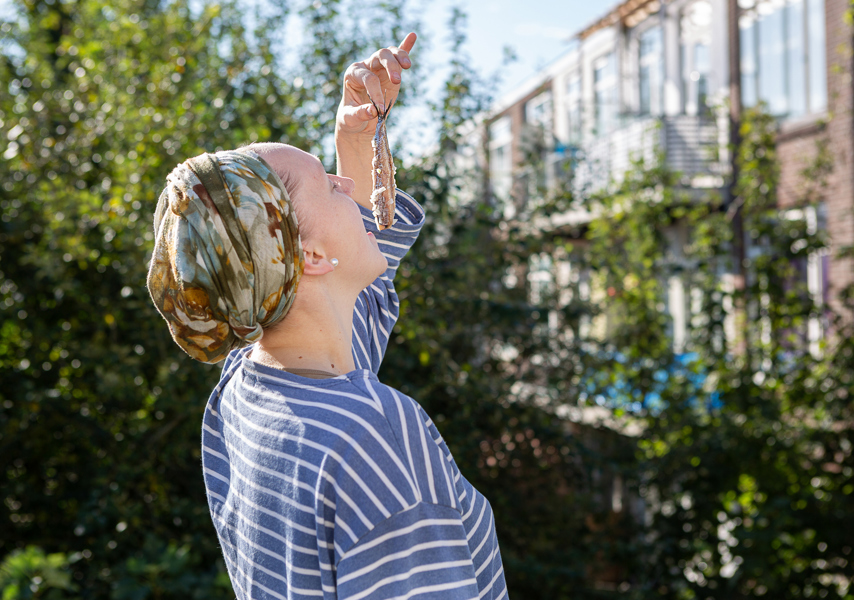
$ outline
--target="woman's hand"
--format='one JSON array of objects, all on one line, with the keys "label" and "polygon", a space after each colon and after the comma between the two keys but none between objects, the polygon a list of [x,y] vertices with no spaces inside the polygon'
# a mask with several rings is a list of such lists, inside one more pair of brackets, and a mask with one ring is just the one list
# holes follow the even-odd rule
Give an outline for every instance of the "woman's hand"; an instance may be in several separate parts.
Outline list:
[{"label": "woman's hand", "polygon": [[370,198],[373,187],[371,177],[373,151],[371,145],[377,122],[377,108],[383,111],[394,103],[399,93],[402,70],[411,68],[410,52],[416,41],[416,33],[409,33],[399,47],[391,47],[378,50],[366,61],[354,63],[345,72],[342,98],[336,117],[335,141],[337,157],[337,175],[353,179],[355,185],[352,195],[353,200],[370,210]]},{"label": "woman's hand", "polygon": [[351,64],[344,76],[342,100],[338,108],[336,120],[336,138],[356,136],[360,140],[369,139],[373,136],[377,117],[376,107],[383,111],[395,102],[399,92],[402,77],[402,70],[410,68],[412,64],[409,55],[417,38],[416,33],[409,33],[399,47],[395,46],[381,49],[372,54],[367,60]]}]

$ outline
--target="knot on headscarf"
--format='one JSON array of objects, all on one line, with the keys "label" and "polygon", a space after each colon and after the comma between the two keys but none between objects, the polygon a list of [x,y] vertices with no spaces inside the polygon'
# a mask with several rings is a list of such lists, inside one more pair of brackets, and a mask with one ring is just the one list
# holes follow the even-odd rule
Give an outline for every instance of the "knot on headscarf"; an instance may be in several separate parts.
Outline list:
[{"label": "knot on headscarf", "polygon": [[304,257],[295,213],[288,194],[278,175],[262,158],[249,149],[201,155],[178,165],[167,178],[167,184],[159,199],[154,219],[155,245],[147,280],[148,288],[155,305],[167,322],[174,341],[193,358],[208,363],[220,362],[232,349],[261,340],[263,329],[280,321],[292,306],[304,265]]}]

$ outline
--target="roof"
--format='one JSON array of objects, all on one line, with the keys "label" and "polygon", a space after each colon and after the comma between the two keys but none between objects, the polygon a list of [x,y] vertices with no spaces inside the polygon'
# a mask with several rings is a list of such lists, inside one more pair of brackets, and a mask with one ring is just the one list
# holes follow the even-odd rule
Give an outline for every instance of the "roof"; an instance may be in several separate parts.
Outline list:
[{"label": "roof", "polygon": [[613,9],[606,15],[573,36],[583,40],[599,30],[621,23],[628,28],[633,27],[651,14],[659,10],[662,3],[658,0],[627,0]]},{"label": "roof", "polygon": [[[664,0],[626,0],[615,7],[604,16],[572,36],[566,41],[583,40],[591,36],[598,31],[621,23],[628,28],[633,27],[660,9]],[[578,51],[576,47],[557,57],[547,66],[530,75],[510,92],[505,94],[494,102],[490,112],[493,117],[498,115],[540,88],[547,88],[556,74],[560,70],[559,66],[569,56]]]}]

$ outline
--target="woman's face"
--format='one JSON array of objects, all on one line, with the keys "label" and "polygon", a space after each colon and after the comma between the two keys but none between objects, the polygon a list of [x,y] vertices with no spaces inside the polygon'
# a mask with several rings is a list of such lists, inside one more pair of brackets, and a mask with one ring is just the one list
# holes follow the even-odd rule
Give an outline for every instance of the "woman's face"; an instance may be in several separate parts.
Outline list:
[{"label": "woman's face", "polygon": [[347,287],[353,287],[357,293],[369,285],[387,269],[387,261],[380,251],[375,237],[366,231],[359,207],[351,196],[355,187],[352,179],[326,173],[322,163],[314,156],[294,147],[283,144],[261,144],[252,146],[279,174],[287,173],[297,185],[292,197],[299,223],[301,237],[305,249],[321,255],[328,260],[337,258],[339,262],[333,273],[328,274]]}]

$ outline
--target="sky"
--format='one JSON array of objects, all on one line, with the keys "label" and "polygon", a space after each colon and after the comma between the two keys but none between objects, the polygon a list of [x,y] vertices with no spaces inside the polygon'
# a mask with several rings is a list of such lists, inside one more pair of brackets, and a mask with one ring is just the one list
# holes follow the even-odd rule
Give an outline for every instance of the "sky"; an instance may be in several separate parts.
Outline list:
[{"label": "sky", "polygon": [[[569,50],[568,38],[605,14],[618,3],[613,0],[413,0],[411,7],[423,21],[420,45],[413,54],[426,67],[429,74],[424,89],[427,98],[437,99],[446,71],[443,66],[449,58],[447,28],[452,6],[459,6],[468,16],[467,30],[468,38],[466,49],[476,70],[483,78],[490,79],[497,74],[500,78],[495,90],[497,97],[513,89],[539,70]],[[417,146],[429,145],[432,135],[426,106],[422,104],[400,115],[400,127],[396,133],[390,120],[390,136],[394,139],[399,134],[415,140]],[[518,57],[516,61],[502,68],[505,46],[510,46]],[[289,39],[298,38],[299,23],[293,19],[289,24]],[[7,14],[12,0],[0,0],[0,14]],[[412,136],[412,128],[417,128],[418,135]],[[390,40],[389,44],[400,42]]]},{"label": "sky", "polygon": [[[448,48],[447,25],[453,5],[460,6],[468,16],[468,41],[466,49],[476,70],[484,79],[499,73],[500,81],[495,90],[497,97],[512,90],[531,76],[569,50],[568,38],[604,15],[618,3],[613,0],[562,0],[420,0],[425,8],[422,13],[423,29],[419,33],[424,35],[425,53],[419,57],[432,75],[425,86],[426,94],[431,97],[439,92],[444,72],[442,66],[449,56]],[[413,126],[426,120],[426,109],[413,109],[404,119]],[[503,68],[504,46],[511,46],[517,56],[517,60]],[[419,145],[429,142],[432,136],[428,126],[419,137]]]},{"label": "sky", "polygon": [[506,69],[500,91],[507,92],[569,49],[568,38],[605,14],[616,4],[613,0],[596,1],[584,0],[425,0],[429,8],[423,16],[425,31],[431,39],[431,55],[439,44],[447,45],[445,32],[452,5],[460,6],[468,15],[468,51],[475,66],[483,73],[493,73],[501,67],[504,45],[512,46],[519,59]]}]

